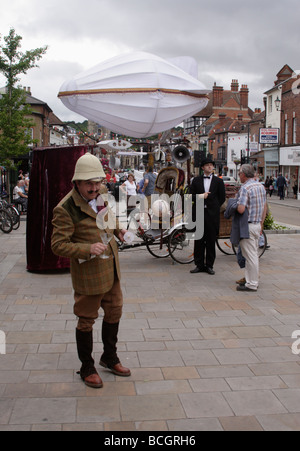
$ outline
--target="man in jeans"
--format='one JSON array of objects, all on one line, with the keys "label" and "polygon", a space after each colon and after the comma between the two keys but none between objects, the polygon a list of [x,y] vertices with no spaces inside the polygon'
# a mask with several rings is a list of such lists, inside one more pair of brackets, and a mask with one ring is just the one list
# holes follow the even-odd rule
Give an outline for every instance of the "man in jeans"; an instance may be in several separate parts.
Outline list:
[{"label": "man in jeans", "polygon": [[153,168],[151,167],[149,167],[148,172],[145,174],[144,179],[144,185],[141,191],[146,197],[148,201],[148,206],[150,209],[151,205],[151,197],[153,193],[154,195],[155,188],[156,176],[153,172]]},{"label": "man in jeans", "polygon": [[267,212],[266,192],[264,186],[258,182],[254,180],[255,172],[253,166],[249,164],[244,164],[241,168],[239,173],[242,184],[238,198],[238,205],[237,209],[238,213],[243,214],[247,208],[248,212],[249,239],[242,239],[240,242],[241,251],[246,260],[245,275],[246,284],[237,285],[237,291],[257,291],[259,280],[259,257],[258,255],[259,239],[263,229],[263,226]]}]

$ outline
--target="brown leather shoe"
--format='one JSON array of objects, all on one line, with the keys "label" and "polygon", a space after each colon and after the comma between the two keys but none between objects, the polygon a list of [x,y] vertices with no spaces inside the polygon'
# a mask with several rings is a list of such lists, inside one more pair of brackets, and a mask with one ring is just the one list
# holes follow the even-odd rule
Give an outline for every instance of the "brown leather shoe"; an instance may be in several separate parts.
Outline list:
[{"label": "brown leather shoe", "polygon": [[101,366],[108,369],[112,371],[112,373],[118,376],[123,377],[127,377],[131,376],[131,371],[127,368],[123,367],[121,363],[118,363],[112,366],[107,365],[106,363],[101,360],[100,363]]},{"label": "brown leather shoe", "polygon": [[245,285],[246,284],[246,280],[247,279],[243,278],[241,279],[237,281],[236,280],[236,284],[241,285]]},{"label": "brown leather shoe", "polygon": [[96,389],[99,389],[103,387],[103,383],[98,373],[95,373],[83,379],[86,386]]}]

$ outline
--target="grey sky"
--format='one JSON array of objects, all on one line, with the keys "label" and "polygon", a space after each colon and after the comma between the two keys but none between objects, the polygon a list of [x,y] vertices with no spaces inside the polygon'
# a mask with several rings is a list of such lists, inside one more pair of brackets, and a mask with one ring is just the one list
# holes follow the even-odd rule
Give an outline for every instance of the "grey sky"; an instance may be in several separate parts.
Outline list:
[{"label": "grey sky", "polygon": [[[199,79],[210,89],[215,81],[229,90],[232,78],[239,79],[240,84],[248,84],[250,91],[250,107],[262,107],[263,92],[272,87],[277,72],[287,63],[295,70],[300,70],[299,52],[300,42],[300,2],[296,0],[287,0],[283,2],[276,0],[205,0],[49,0],[45,3],[38,0],[1,0],[0,31],[2,38],[8,34],[10,27],[14,27],[17,33],[23,37],[22,46],[23,51],[49,44],[49,50],[39,64],[40,68],[31,70],[21,81],[22,85],[31,87],[33,96],[45,101],[62,120],[82,119],[64,107],[57,97],[60,86],[67,79],[81,71],[109,58],[125,52],[140,50],[153,53],[163,58],[187,55],[197,59],[199,70]],[[4,85],[4,78],[0,75],[0,86]]]}]

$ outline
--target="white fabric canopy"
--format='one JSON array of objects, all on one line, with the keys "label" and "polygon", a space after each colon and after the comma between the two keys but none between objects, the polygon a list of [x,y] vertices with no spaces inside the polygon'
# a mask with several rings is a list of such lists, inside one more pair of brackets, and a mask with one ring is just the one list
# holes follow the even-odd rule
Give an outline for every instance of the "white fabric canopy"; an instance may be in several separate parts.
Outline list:
[{"label": "white fabric canopy", "polygon": [[[135,52],[116,57],[101,63],[93,68],[78,75],[63,84],[58,95],[67,108],[105,127],[114,132],[137,138],[142,138],[151,136],[169,129],[179,124],[185,119],[199,112],[207,105],[208,101],[206,94],[209,92],[201,82],[180,68],[187,62],[177,57],[176,65],[152,54],[141,52]],[[187,64],[189,71],[191,65]]]}]

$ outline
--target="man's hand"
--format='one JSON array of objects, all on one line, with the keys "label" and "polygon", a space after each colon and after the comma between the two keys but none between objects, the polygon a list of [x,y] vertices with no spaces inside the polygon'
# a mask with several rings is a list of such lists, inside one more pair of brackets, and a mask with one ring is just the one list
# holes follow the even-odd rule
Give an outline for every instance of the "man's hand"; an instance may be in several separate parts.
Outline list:
[{"label": "man's hand", "polygon": [[237,208],[238,213],[242,215],[245,211],[246,207],[243,205],[239,204]]},{"label": "man's hand", "polygon": [[126,234],[127,230],[123,229],[119,232],[121,233],[118,235],[119,240],[122,242],[124,242],[124,235]]},{"label": "man's hand", "polygon": [[102,254],[106,251],[108,246],[104,245],[105,244],[98,242],[100,243],[95,243],[91,245],[91,247],[90,254],[98,256]]}]

